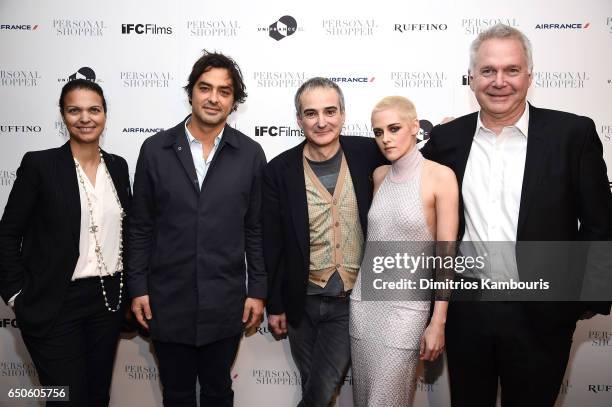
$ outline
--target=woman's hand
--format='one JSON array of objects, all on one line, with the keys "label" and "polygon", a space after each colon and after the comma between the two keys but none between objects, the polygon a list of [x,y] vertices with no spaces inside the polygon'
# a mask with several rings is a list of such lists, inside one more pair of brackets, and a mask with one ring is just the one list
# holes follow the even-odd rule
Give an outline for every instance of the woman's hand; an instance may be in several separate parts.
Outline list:
[{"label": "woman's hand", "polygon": [[420,346],[420,359],[422,360],[433,361],[437,359],[439,355],[443,352],[445,344],[445,324],[443,323],[436,322],[432,320],[425,330],[422,336]]}]

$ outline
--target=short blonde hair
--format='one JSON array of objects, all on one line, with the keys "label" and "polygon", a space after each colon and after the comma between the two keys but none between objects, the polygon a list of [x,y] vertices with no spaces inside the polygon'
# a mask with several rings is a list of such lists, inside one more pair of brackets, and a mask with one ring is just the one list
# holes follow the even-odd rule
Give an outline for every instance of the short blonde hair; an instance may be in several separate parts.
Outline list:
[{"label": "short blonde hair", "polygon": [[415,106],[410,100],[402,96],[387,96],[380,100],[373,108],[372,115],[375,113],[386,110],[395,110],[403,117],[408,120],[417,120],[418,117]]}]

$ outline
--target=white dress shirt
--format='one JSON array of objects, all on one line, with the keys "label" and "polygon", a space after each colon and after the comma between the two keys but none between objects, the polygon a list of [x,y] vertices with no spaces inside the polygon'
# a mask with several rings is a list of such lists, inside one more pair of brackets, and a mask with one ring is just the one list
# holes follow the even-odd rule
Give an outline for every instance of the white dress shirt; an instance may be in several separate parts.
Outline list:
[{"label": "white dress shirt", "polygon": [[204,158],[203,151],[203,146],[200,141],[193,136],[186,125],[192,120],[190,116],[185,122],[185,132],[192,156],[196,171],[200,187],[200,189],[205,178],[213,158],[223,135],[224,129],[223,127],[221,131],[215,138],[213,147],[206,158]]},{"label": "white dress shirt", "polygon": [[[514,125],[504,127],[499,135],[486,128],[482,122],[479,113],[476,129],[466,167],[462,187],[462,193],[464,205],[465,225],[464,241],[477,242],[516,242],[518,220],[527,146],[529,114],[529,107],[526,106],[523,114]],[[514,247],[514,243],[506,245],[490,245],[493,251],[505,248],[502,253],[488,253],[491,266],[488,276],[475,275],[471,277],[490,277],[496,280],[506,281],[510,278],[518,279]],[[478,245],[477,253],[483,255],[482,246]],[[462,251],[464,255],[470,254]]]}]

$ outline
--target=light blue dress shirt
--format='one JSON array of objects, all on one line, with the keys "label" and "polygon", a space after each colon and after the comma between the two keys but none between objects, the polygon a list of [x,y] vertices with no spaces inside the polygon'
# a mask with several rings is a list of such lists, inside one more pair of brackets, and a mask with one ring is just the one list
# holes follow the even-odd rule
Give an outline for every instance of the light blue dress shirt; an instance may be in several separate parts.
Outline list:
[{"label": "light blue dress shirt", "polygon": [[195,167],[200,188],[202,187],[203,180],[204,180],[216,151],[223,136],[224,128],[221,131],[215,138],[213,147],[205,160],[203,154],[203,146],[190,132],[187,125],[191,120],[191,117],[185,121],[185,132]]}]

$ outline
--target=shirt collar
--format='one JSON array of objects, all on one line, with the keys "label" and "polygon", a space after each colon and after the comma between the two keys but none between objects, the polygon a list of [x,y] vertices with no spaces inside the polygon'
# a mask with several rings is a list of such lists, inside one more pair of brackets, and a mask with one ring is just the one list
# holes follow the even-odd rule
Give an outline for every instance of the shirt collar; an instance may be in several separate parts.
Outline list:
[{"label": "shirt collar", "polygon": [[[514,125],[504,127],[516,127],[526,138],[528,137],[529,113],[529,106],[526,101],[524,112]],[[477,124],[476,128],[477,132],[481,129],[489,130],[484,125],[481,120],[481,112],[479,111],[477,120]]]},{"label": "shirt collar", "polygon": [[[188,143],[193,143],[195,142],[200,143],[200,141],[195,138],[190,132],[187,126],[188,124],[191,120],[191,116],[189,116],[185,121],[184,126],[185,132],[187,139]],[[217,146],[220,142],[223,136],[225,126],[224,126],[219,133],[215,138],[214,145]]]}]

